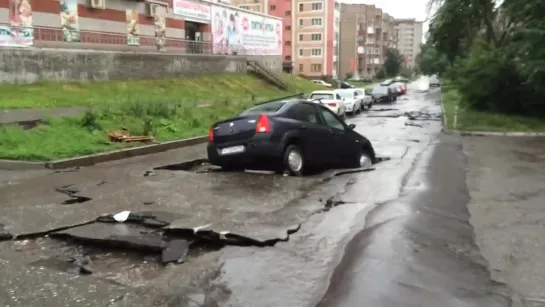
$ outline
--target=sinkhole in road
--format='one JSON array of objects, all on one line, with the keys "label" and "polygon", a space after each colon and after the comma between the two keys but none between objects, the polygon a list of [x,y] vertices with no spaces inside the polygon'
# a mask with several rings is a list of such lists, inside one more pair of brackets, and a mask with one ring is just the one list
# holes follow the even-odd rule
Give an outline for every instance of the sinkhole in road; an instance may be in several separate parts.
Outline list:
[{"label": "sinkhole in road", "polygon": [[[103,278],[114,283],[136,285],[146,283],[162,274],[169,263],[183,265],[192,259],[208,253],[217,251],[224,247],[224,243],[207,240],[183,233],[166,233],[157,229],[131,223],[115,224],[109,225],[105,223],[96,222],[87,225],[71,228],[40,237],[7,241],[1,243],[4,254],[8,251],[17,259],[34,266],[76,275],[91,275],[98,278]],[[119,233],[126,235],[115,235],[109,227],[115,227]]]}]

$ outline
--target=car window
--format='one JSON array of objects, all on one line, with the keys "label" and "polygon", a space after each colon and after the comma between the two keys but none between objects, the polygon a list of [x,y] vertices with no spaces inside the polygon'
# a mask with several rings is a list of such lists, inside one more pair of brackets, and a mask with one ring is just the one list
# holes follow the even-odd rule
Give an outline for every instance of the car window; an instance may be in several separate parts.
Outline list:
[{"label": "car window", "polygon": [[337,94],[336,95],[336,100],[342,100],[342,99],[341,95]]},{"label": "car window", "polygon": [[332,112],[327,109],[320,108],[322,109],[320,111],[324,119],[327,126],[341,130],[345,129],[343,124]]},{"label": "car window", "polygon": [[318,113],[316,109],[313,105],[303,103],[298,105],[294,106],[295,119],[305,122],[313,123],[317,124],[318,122]]},{"label": "car window", "polygon": [[275,102],[267,103],[255,106],[241,113],[241,115],[247,115],[265,113],[274,113],[281,109],[287,102],[288,101],[279,101]]},{"label": "car window", "polygon": [[334,95],[330,93],[312,93],[309,98],[312,99],[319,99],[330,100],[334,99]]},{"label": "car window", "polygon": [[364,96],[364,92],[360,90],[357,90],[355,93],[356,96]]}]

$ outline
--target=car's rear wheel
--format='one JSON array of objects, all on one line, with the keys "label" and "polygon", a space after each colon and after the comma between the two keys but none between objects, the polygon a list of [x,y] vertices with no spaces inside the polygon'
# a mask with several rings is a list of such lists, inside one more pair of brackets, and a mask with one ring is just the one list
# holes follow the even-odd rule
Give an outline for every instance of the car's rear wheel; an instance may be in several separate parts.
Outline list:
[{"label": "car's rear wheel", "polygon": [[296,145],[292,144],[287,146],[284,152],[283,159],[283,166],[285,171],[286,171],[291,175],[298,176],[302,176],[305,165],[305,161],[303,153],[301,149]]}]

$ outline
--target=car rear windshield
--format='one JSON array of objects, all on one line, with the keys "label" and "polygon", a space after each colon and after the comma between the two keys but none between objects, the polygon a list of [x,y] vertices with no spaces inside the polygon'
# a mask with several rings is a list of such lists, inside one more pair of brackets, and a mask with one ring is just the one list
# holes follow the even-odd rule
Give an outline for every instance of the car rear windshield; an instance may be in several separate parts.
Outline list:
[{"label": "car rear windshield", "polygon": [[275,113],[283,107],[288,101],[277,101],[275,102],[266,103],[264,104],[255,106],[242,112],[241,115],[249,115],[265,113]]},{"label": "car rear windshield", "polygon": [[312,99],[317,99],[332,100],[334,99],[334,95],[330,93],[312,93],[309,98]]},{"label": "car rear windshield", "polygon": [[387,93],[388,89],[388,87],[382,86],[375,86],[372,91],[372,93]]}]

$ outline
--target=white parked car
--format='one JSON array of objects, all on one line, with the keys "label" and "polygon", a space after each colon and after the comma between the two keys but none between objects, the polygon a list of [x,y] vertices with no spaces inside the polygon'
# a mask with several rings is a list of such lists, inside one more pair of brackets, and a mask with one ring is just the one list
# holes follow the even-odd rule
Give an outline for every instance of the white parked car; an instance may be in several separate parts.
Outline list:
[{"label": "white parked car", "polygon": [[373,98],[370,93],[370,91],[363,88],[358,88],[360,89],[356,89],[356,94],[357,92],[358,97],[361,101],[362,106],[362,110],[366,108],[371,108],[373,103]]},{"label": "white parked car", "polygon": [[346,113],[350,113],[355,114],[360,113],[363,109],[362,99],[358,96],[358,91],[355,89],[340,89],[336,92],[340,94],[340,95],[344,104]]},{"label": "white parked car", "polygon": [[322,90],[318,91],[314,91],[309,95],[308,99],[316,103],[322,104],[340,117],[344,119],[345,118],[346,108],[343,102],[342,96],[338,92],[341,90]]},{"label": "white parked car", "polygon": [[332,87],[332,84],[330,84],[322,80],[312,80],[313,83],[321,85],[327,87]]}]

